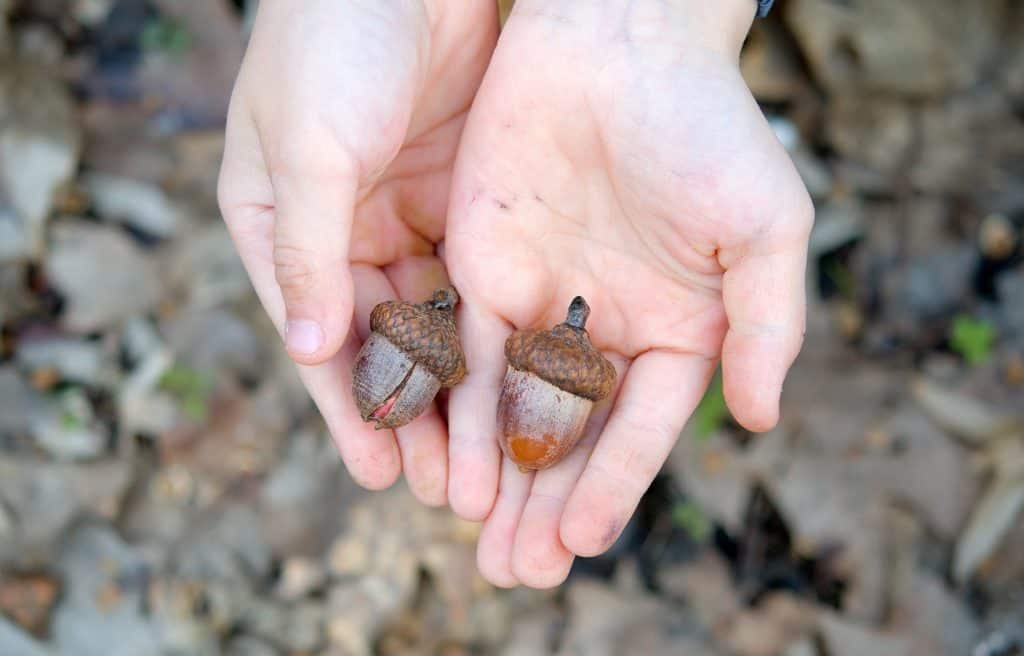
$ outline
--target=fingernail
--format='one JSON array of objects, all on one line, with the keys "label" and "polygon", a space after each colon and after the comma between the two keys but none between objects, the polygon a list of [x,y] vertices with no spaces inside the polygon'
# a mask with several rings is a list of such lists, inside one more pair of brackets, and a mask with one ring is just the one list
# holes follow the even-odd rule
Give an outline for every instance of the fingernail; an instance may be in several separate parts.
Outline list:
[{"label": "fingernail", "polygon": [[302,355],[309,355],[318,351],[324,343],[324,333],[316,322],[309,320],[288,320],[285,327],[285,343],[288,350],[294,353]]}]

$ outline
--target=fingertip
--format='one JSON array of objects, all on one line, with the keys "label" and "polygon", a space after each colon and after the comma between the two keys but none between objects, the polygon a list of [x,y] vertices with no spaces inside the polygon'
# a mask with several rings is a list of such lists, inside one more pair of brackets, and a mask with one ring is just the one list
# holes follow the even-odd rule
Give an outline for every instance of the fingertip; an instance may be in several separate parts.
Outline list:
[{"label": "fingertip", "polygon": [[523,584],[535,589],[547,589],[557,586],[566,580],[575,557],[562,542],[559,533],[559,524],[560,514],[563,507],[560,501],[532,495],[520,521],[514,544],[512,560],[512,570],[517,579]]},{"label": "fingertip", "polygon": [[762,399],[753,400],[747,399],[737,400],[735,395],[731,398],[726,392],[726,403],[735,421],[748,431],[755,433],[762,433],[767,432],[775,428],[779,420],[778,403],[766,402]]},{"label": "fingertip", "polygon": [[623,530],[625,522],[598,510],[578,510],[579,503],[570,501],[559,527],[559,536],[566,549],[579,557],[597,557],[607,551],[614,543]]},{"label": "fingertip", "polygon": [[346,463],[346,467],[354,481],[361,487],[369,491],[382,491],[391,487],[399,478],[401,471],[400,463],[389,461],[369,462],[365,459],[351,463]]},{"label": "fingertip", "polygon": [[789,357],[781,358],[776,344],[769,340],[762,345],[758,339],[730,333],[727,337],[723,349],[722,377],[723,393],[728,408],[733,417],[741,426],[753,432],[765,432],[774,428],[779,421],[779,405],[782,384],[789,365]]},{"label": "fingertip", "polygon": [[749,431],[757,433],[770,431],[777,425],[779,418],[779,391],[777,386],[770,387],[764,386],[759,387],[740,382],[730,376],[723,371],[723,392],[728,409],[736,422]]},{"label": "fingertip", "polygon": [[479,467],[477,461],[469,462],[453,454],[449,464],[448,501],[453,511],[460,517],[468,521],[482,521],[488,517],[494,506],[497,497],[498,479],[497,472],[490,467]]},{"label": "fingertip", "polygon": [[489,557],[485,552],[482,542],[478,544],[477,555],[477,565],[479,573],[487,582],[496,587],[507,589],[513,588],[518,586],[521,582],[515,577],[510,568],[499,565],[495,559]]},{"label": "fingertip", "polygon": [[572,554],[567,552],[565,556],[553,560],[533,561],[528,559],[523,561],[513,560],[513,574],[521,584],[534,589],[545,590],[554,588],[565,582],[569,575],[574,558]]},{"label": "fingertip", "polygon": [[483,578],[493,585],[503,588],[510,588],[518,586],[520,582],[513,572],[511,566],[511,547],[517,522],[499,518],[485,523],[478,541],[476,558],[478,570]]}]

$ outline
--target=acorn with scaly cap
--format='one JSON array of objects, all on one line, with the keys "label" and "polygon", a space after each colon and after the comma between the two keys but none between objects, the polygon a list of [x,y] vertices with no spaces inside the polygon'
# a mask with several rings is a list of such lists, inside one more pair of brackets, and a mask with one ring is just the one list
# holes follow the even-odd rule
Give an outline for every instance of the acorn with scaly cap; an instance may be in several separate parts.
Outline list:
[{"label": "acorn with scaly cap", "polygon": [[615,385],[616,373],[612,364],[591,344],[585,325],[591,310],[582,297],[578,296],[571,301],[565,322],[545,331],[521,330],[511,334],[504,345],[508,364],[498,407],[499,440],[502,451],[523,470],[539,470],[552,466],[564,458],[580,439],[594,403],[608,396]]},{"label": "acorn with scaly cap", "polygon": [[436,291],[430,299],[420,304],[397,301],[384,302],[375,306],[370,317],[371,334],[357,354],[353,370],[353,395],[363,421],[375,422],[377,429],[394,428],[406,425],[425,411],[441,387],[453,387],[466,376],[466,366],[454,319],[454,309],[459,300],[458,292],[450,286]]}]

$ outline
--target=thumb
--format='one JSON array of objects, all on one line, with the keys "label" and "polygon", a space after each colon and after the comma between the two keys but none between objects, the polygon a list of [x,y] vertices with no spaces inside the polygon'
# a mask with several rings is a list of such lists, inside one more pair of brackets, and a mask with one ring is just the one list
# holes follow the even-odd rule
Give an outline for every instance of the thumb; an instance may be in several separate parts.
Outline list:
[{"label": "thumb", "polygon": [[354,210],[357,179],[356,171],[350,167],[317,165],[314,169],[287,169],[272,177],[275,207],[273,257],[274,272],[285,305],[286,317],[283,333],[286,347],[291,357],[300,364],[318,364],[332,357],[344,343],[349,330],[353,311],[353,288],[348,259],[349,242]]},{"label": "thumb", "polygon": [[806,241],[799,241],[776,252],[750,254],[728,269],[723,279],[723,298],[729,322],[729,329],[724,341],[722,356],[724,394],[730,410],[739,423],[753,431],[769,431],[778,421],[780,395],[785,375],[799,352],[803,339],[805,319],[805,298],[804,281],[806,257]]}]

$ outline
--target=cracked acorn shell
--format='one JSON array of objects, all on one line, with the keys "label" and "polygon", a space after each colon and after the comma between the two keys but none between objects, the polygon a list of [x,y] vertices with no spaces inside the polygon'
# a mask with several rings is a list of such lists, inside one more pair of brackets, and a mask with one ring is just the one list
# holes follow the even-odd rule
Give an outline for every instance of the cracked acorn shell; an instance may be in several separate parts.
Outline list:
[{"label": "cracked acorn shell", "polygon": [[370,317],[371,334],[357,354],[353,370],[353,393],[355,402],[364,421],[375,422],[377,429],[394,428],[406,425],[425,411],[441,387],[451,387],[459,383],[466,375],[465,361],[455,324],[454,309],[459,300],[458,292],[451,286],[435,291],[430,299],[420,304],[397,301],[384,302],[375,306]]},{"label": "cracked acorn shell", "polygon": [[615,368],[591,343],[585,327],[590,310],[584,299],[578,295],[571,301],[565,322],[545,331],[521,330],[511,334],[504,345],[508,364],[498,407],[499,442],[503,452],[524,471],[545,469],[559,462],[579,441],[594,403],[608,396],[614,387],[616,376]]}]

